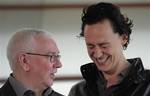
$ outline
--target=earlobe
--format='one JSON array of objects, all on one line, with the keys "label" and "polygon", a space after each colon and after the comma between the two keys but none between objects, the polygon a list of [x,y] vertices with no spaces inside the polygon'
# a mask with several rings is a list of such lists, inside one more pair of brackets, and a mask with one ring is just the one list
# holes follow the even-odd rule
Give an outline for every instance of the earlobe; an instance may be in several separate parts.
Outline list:
[{"label": "earlobe", "polygon": [[29,69],[30,69],[28,60],[25,54],[20,54],[19,59],[20,64],[21,66],[24,71],[29,71]]},{"label": "earlobe", "polygon": [[126,35],[122,35],[122,45],[125,45],[126,44],[128,40],[128,36]]}]

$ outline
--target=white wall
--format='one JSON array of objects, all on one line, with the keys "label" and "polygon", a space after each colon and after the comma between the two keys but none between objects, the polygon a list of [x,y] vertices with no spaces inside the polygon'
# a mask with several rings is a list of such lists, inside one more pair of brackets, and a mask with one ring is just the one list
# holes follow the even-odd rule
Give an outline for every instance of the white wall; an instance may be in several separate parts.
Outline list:
[{"label": "white wall", "polygon": [[[58,72],[58,75],[80,75],[80,72],[79,67],[83,64],[84,64],[91,61],[90,60],[87,54],[84,39],[78,38],[77,37],[81,30],[80,29],[81,22],[80,19],[81,13],[81,9],[79,8],[75,8],[77,9],[70,8],[72,9],[54,9],[42,11],[37,11],[32,10],[32,11],[27,10],[9,11],[0,11],[0,64],[0,78],[3,77],[7,78],[8,77],[10,72],[11,72],[9,68],[8,63],[6,56],[6,47],[9,39],[13,32],[19,28],[27,27],[42,28],[43,28],[51,32],[57,43],[60,49],[60,50],[62,57],[61,59],[63,66]],[[129,58],[136,57],[141,57],[143,60],[144,65],[146,68],[150,68],[150,50],[149,52],[150,46],[150,18],[149,20],[150,14],[150,8],[125,8],[121,10],[128,15],[134,22],[133,34],[131,36],[131,42],[130,42],[128,50],[125,51],[125,55]],[[54,82],[53,88],[62,93],[67,94],[72,85],[78,81],[73,81],[71,82]]]},{"label": "white wall", "polygon": [[23,10],[25,11],[20,10],[14,11],[16,10],[8,10],[4,11],[0,10],[0,77],[8,77],[8,76],[10,72],[9,65],[8,67],[8,62],[6,56],[6,47],[9,39],[12,34],[17,30],[21,28],[26,27],[41,28],[42,26],[41,24],[42,20],[42,15],[41,11],[29,11]]},{"label": "white wall", "polygon": [[134,22],[133,33],[131,36],[131,40],[129,45],[128,50],[125,51],[125,55],[129,58],[136,57],[141,57],[144,65],[146,69],[147,68],[150,68],[150,50],[149,52],[150,48],[150,19],[148,18],[150,15],[150,8],[127,8],[129,9],[125,8],[127,9],[122,10],[123,12],[128,14],[128,15],[133,21]]}]

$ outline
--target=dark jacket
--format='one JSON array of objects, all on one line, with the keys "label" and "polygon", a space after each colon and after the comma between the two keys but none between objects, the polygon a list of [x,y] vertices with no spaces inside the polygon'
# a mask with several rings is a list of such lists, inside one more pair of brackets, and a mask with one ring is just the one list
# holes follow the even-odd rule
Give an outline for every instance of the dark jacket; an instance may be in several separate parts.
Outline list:
[{"label": "dark jacket", "polygon": [[136,58],[135,59],[131,59],[127,60],[129,61],[131,65],[129,70],[128,73],[118,85],[111,86],[110,88],[106,88],[106,81],[103,76],[101,72],[99,72],[95,65],[96,64],[91,63],[81,66],[81,70],[84,80],[73,86],[69,93],[69,96],[150,96],[150,71],[143,68],[142,62],[140,58]]},{"label": "dark jacket", "polygon": [[[17,96],[11,85],[8,80],[7,80],[5,84],[4,84],[0,90],[0,96]],[[48,96],[64,96],[54,91]]]}]

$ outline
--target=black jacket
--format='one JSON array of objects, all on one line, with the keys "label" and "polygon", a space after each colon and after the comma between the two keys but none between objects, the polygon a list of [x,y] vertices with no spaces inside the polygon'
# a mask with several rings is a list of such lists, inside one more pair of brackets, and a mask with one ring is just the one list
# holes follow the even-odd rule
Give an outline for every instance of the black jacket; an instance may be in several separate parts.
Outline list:
[{"label": "black jacket", "polygon": [[129,72],[125,78],[117,85],[113,86],[110,88],[106,88],[106,81],[101,73],[101,72],[98,71],[95,65],[96,64],[91,63],[81,66],[81,70],[84,80],[73,86],[69,93],[69,96],[150,96],[150,71],[143,68],[142,62],[140,58],[134,58],[136,59],[131,59],[127,60],[131,63],[131,66]]},{"label": "black jacket", "polygon": [[[0,96],[17,96],[10,83],[9,84],[9,80],[7,80],[5,84],[4,84],[0,90]],[[54,91],[48,96],[64,96]]]}]

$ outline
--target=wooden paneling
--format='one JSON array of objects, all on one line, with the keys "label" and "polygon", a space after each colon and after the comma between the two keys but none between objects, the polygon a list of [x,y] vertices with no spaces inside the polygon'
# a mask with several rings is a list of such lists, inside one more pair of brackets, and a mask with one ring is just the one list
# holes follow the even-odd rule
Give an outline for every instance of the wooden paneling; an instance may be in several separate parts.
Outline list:
[{"label": "wooden paneling", "polygon": [[[56,77],[54,81],[68,81],[79,80],[84,79],[80,76],[58,76],[60,77]],[[7,79],[5,78],[1,78],[0,81],[0,83],[4,83]]]},{"label": "wooden paneling", "polygon": [[[57,5],[51,4],[47,4],[49,5],[0,5],[0,10],[39,10],[54,9],[67,8],[71,9],[69,8],[82,8],[88,6],[88,4],[55,4]],[[115,5],[119,5],[121,7],[125,7],[129,8],[136,7],[150,7],[150,3],[122,3],[118,4]]]}]

